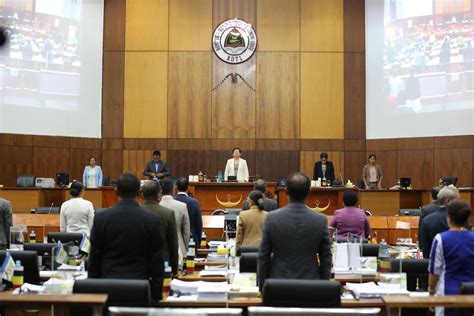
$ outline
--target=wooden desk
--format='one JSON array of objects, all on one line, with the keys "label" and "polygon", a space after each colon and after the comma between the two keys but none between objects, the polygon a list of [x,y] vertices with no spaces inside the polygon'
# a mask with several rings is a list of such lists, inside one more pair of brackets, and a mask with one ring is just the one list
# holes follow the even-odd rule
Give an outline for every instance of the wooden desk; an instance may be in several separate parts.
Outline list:
[{"label": "wooden desk", "polygon": [[223,282],[227,281],[227,277],[217,276],[207,276],[203,277],[199,276],[199,271],[196,271],[190,274],[179,274],[177,278],[178,279],[182,281],[200,281],[219,282]]},{"label": "wooden desk", "polygon": [[433,307],[440,306],[448,308],[474,308],[474,295],[455,295],[439,296],[419,297],[415,297],[399,295],[390,295],[388,296],[383,296],[382,299],[387,308],[428,308]]},{"label": "wooden desk", "polygon": [[107,299],[108,295],[104,294],[82,294],[60,295],[38,294],[32,294],[14,295],[9,292],[2,292],[0,295],[0,305],[5,307],[4,311],[6,316],[15,315],[29,315],[31,314],[43,316],[50,315],[63,316],[70,315],[70,309],[74,306],[88,306],[92,307],[94,315],[101,315],[101,310]]},{"label": "wooden desk", "polygon": [[29,235],[34,229],[36,236],[36,240],[38,243],[42,243],[44,237],[50,232],[60,232],[60,214],[36,214],[16,213],[12,214],[13,220],[13,226],[25,226],[27,229],[27,236],[25,236],[25,239],[28,243],[29,239]]},{"label": "wooden desk", "polygon": [[[393,216],[391,217],[387,217],[388,223],[389,234],[388,243],[394,245],[398,238],[412,238],[413,243],[416,243],[418,239],[418,230],[419,216]],[[410,224],[410,229],[397,229],[397,221],[405,222]]]},{"label": "wooden desk", "polygon": [[[306,201],[306,205],[311,208],[317,207],[322,208],[329,207],[322,214],[332,215],[336,209],[344,208],[342,199],[343,195],[346,190],[357,190],[353,189],[344,188],[340,187],[341,188],[312,188],[308,197]],[[278,203],[279,207],[283,207],[287,205],[288,201],[285,188],[278,188],[277,191],[278,199]]]},{"label": "wooden desk", "polygon": [[359,203],[361,208],[367,209],[372,212],[373,215],[382,216],[388,216],[399,215],[399,209],[410,209],[422,207],[422,195],[425,190],[378,190],[374,191],[368,190],[359,190]]}]

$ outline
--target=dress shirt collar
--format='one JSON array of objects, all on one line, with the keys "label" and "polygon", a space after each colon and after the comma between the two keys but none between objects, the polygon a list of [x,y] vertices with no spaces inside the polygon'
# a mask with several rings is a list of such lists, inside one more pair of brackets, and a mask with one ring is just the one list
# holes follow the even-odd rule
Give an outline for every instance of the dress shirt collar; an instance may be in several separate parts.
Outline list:
[{"label": "dress shirt collar", "polygon": [[139,205],[138,201],[134,198],[120,198],[117,204],[118,205],[132,205],[139,206]]},{"label": "dress shirt collar", "polygon": [[175,200],[174,199],[172,195],[163,195],[161,201],[171,200]]},{"label": "dress shirt collar", "polygon": [[182,195],[189,196],[186,192],[178,192],[177,195]]}]

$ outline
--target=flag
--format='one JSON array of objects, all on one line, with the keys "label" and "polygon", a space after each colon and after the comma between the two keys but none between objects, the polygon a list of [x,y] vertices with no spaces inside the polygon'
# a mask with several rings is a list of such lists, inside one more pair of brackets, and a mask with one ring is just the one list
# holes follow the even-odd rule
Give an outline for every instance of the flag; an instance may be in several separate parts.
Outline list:
[{"label": "flag", "polygon": [[396,229],[408,229],[409,231],[410,227],[410,223],[402,221],[397,221],[396,224]]},{"label": "flag", "polygon": [[61,242],[59,241],[57,246],[56,249],[56,256],[55,261],[60,264],[62,264],[65,262],[67,262],[67,253],[64,248]]},{"label": "flag", "polygon": [[90,249],[90,242],[86,234],[83,231],[83,236],[80,245],[80,249],[82,252],[89,253]]},{"label": "flag", "polygon": [[4,279],[10,281],[11,281],[14,273],[15,263],[10,253],[8,252],[7,252],[4,260],[1,267],[2,275],[2,279]]}]

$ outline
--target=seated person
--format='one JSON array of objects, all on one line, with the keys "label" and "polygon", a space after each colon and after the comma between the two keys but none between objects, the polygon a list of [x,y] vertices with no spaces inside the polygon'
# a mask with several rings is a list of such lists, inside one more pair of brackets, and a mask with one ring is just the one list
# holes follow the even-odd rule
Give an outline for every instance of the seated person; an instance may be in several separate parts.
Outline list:
[{"label": "seated person", "polygon": [[370,227],[367,216],[364,210],[357,207],[358,197],[357,192],[350,190],[344,192],[343,199],[344,208],[336,210],[329,224],[329,232],[331,236],[335,230],[336,232],[336,238],[341,239],[353,236],[365,238],[368,238],[370,231]]},{"label": "seated person", "polygon": [[[447,205],[447,218],[449,230],[436,235],[431,250],[429,268],[429,293],[436,296],[447,295],[454,295],[459,293],[461,283],[474,281],[474,249],[474,233],[464,228],[467,224],[471,211],[469,205],[460,199],[454,199]],[[436,315],[458,315],[452,310],[436,307]]]},{"label": "seated person", "polygon": [[264,206],[263,193],[257,190],[253,190],[249,195],[250,210],[240,212],[237,231],[236,242],[237,247],[244,246],[252,246],[259,245],[261,241],[263,229],[264,222],[267,216],[267,212],[264,210]]}]

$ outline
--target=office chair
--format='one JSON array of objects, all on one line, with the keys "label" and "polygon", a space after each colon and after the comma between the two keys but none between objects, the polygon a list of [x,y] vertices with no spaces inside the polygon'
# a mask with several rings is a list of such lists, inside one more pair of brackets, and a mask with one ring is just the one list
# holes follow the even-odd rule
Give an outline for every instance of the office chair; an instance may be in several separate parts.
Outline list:
[{"label": "office chair", "polygon": [[239,246],[237,250],[237,256],[241,256],[244,253],[258,253],[259,251],[259,246]]},{"label": "office chair", "polygon": [[57,232],[49,232],[47,236],[48,243],[56,243],[60,240],[62,244],[71,243],[75,244],[73,245],[79,246],[81,241],[82,241],[83,235],[82,233],[77,233]]},{"label": "office chair", "polygon": [[34,209],[33,209],[35,214],[60,214],[60,207],[39,207]]},{"label": "office chair", "polygon": [[[428,269],[429,259],[402,259],[402,272],[407,273],[407,291],[416,291],[418,290],[423,291],[427,291],[428,287]],[[391,272],[400,272],[400,259],[392,259],[391,262]],[[418,283],[418,289],[417,286],[417,281]]]},{"label": "office chair", "polygon": [[[108,306],[115,306],[140,307],[149,307],[151,304],[151,298],[149,282],[145,280],[113,279],[87,279],[83,280],[76,280],[73,287],[73,293],[82,293],[105,294],[109,295],[103,310],[103,315],[108,315]],[[92,310],[87,307],[79,308],[77,307],[72,310],[72,315],[92,315]]]},{"label": "office chair", "polygon": [[362,248],[361,255],[364,257],[378,257],[379,249],[379,245],[377,244],[372,244],[364,243],[362,244]]},{"label": "office chair", "polygon": [[224,215],[226,214],[224,210],[220,209],[217,209],[213,211],[211,215]]},{"label": "office chair", "polygon": [[[15,262],[18,260],[21,261],[21,264],[24,268],[24,282],[38,285],[40,284],[40,280],[38,262],[38,254],[34,251],[20,251],[14,250],[16,251],[9,251],[10,254]],[[0,251],[0,262],[4,261],[7,251]]]},{"label": "office chair", "polygon": [[[474,294],[474,282],[465,282],[461,284],[460,289],[460,294],[463,295],[470,295]],[[459,309],[458,312],[458,316],[470,316],[474,315],[474,309],[472,308],[468,308],[464,309]]]},{"label": "office chair", "polygon": [[252,273],[256,273],[257,271],[258,253],[243,253],[241,256],[239,263],[239,269],[241,273],[246,272]]},{"label": "office chair", "polygon": [[52,258],[54,249],[58,246],[54,243],[25,243],[23,247],[25,251],[34,251],[38,254],[38,259],[41,258],[41,262],[42,268],[43,266],[45,270],[52,270]]},{"label": "office chair", "polygon": [[325,280],[313,280],[291,279],[267,279],[263,287],[263,306],[284,307],[340,307],[341,303],[341,289],[340,282]]}]

